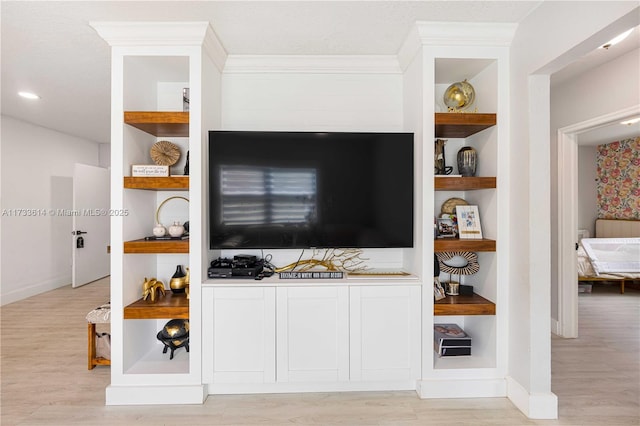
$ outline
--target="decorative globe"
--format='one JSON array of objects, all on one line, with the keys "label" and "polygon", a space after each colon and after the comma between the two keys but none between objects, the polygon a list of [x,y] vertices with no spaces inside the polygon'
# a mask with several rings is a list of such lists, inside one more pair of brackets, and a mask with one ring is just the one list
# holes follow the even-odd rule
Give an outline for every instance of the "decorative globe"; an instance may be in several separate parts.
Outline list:
[{"label": "decorative globe", "polygon": [[444,93],[444,103],[449,109],[458,110],[464,110],[470,107],[475,100],[475,91],[472,85],[465,80],[463,81],[454,83],[447,88]]},{"label": "decorative globe", "polygon": [[168,322],[164,326],[160,333],[161,338],[169,340],[178,339],[186,337],[189,335],[189,321],[185,319],[173,319]]}]

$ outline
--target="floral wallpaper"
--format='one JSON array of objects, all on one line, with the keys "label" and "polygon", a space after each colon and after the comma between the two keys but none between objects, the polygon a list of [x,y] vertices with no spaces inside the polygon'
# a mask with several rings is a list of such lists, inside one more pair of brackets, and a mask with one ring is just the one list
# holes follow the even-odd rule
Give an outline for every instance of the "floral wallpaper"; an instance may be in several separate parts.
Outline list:
[{"label": "floral wallpaper", "polygon": [[596,162],[598,179],[597,186],[598,217],[612,219],[640,219],[640,136],[632,139],[627,139],[597,146]]}]

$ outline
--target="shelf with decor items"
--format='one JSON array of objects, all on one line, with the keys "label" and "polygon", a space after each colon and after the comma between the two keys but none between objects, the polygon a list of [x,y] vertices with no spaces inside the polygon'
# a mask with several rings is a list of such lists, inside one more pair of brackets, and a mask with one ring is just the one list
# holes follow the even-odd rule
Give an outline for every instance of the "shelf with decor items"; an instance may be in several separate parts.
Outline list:
[{"label": "shelf with decor items", "polygon": [[125,241],[124,244],[124,254],[152,254],[189,253],[189,239],[183,240],[153,240],[137,239],[139,240]]},{"label": "shelf with decor items", "polygon": [[468,177],[446,176],[434,176],[434,189],[437,191],[459,191],[485,189],[496,189],[496,177]]},{"label": "shelf with decor items", "polygon": [[145,299],[141,298],[134,302],[128,305],[124,309],[124,319],[189,319],[189,300],[185,293],[174,293],[167,289],[165,295],[156,295],[157,299],[153,301],[149,298]]},{"label": "shelf with decor items", "polygon": [[459,296],[449,296],[434,303],[434,315],[495,315],[496,311],[495,303],[492,302],[474,293],[473,295],[469,296],[457,295]]},{"label": "shelf with decor items", "polygon": [[465,113],[455,112],[453,113],[435,113],[435,133],[436,137],[447,138],[466,138],[486,129],[496,125],[497,121],[495,113]]},{"label": "shelf with decor items", "polygon": [[124,111],[124,121],[125,123],[157,137],[189,137],[189,112],[175,111]]},{"label": "shelf with decor items", "polygon": [[475,252],[496,252],[496,241],[489,239],[471,239],[449,238],[439,238],[434,241],[434,252],[470,251]]},{"label": "shelf with decor items", "polygon": [[124,188],[129,189],[154,190],[159,191],[169,191],[167,190],[176,191],[189,191],[189,176],[173,176],[151,177],[140,177],[124,176],[123,181]]}]

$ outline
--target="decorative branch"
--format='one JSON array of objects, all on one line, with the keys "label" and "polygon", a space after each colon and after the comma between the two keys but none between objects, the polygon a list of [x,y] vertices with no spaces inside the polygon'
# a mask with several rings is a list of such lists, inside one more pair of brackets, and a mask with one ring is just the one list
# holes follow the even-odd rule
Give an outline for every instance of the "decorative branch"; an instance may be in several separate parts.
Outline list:
[{"label": "decorative branch", "polygon": [[300,260],[280,268],[276,268],[275,272],[281,272],[297,270],[301,272],[308,271],[318,267],[324,268],[328,271],[333,271],[354,272],[366,270],[364,263],[367,259],[362,259],[362,249],[314,249],[311,259]]}]

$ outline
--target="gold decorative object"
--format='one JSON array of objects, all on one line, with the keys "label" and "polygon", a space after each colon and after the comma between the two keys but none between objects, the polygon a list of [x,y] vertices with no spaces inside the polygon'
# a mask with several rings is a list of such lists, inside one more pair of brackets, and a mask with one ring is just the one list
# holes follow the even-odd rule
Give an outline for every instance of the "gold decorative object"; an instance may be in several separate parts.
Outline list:
[{"label": "gold decorative object", "polygon": [[163,206],[169,201],[175,199],[180,199],[184,200],[188,203],[189,203],[189,199],[185,197],[181,196],[171,196],[166,199],[160,204],[156,210],[155,217],[155,223],[161,225],[162,223],[160,220],[160,212]]},{"label": "gold decorative object", "polygon": [[155,302],[156,292],[164,296],[165,294],[164,282],[160,281],[155,278],[148,280],[145,276],[145,280],[143,284],[143,300],[147,300],[150,295],[151,302]]},{"label": "gold decorative object", "polygon": [[461,82],[452,83],[445,91],[444,96],[444,102],[447,107],[449,112],[458,112],[466,110],[475,102],[475,91],[472,85],[468,83],[466,79]]},{"label": "gold decorative object", "polygon": [[468,205],[467,201],[463,199],[459,198],[451,198],[446,200],[443,204],[441,208],[441,214],[445,214],[454,215],[456,214],[456,206],[461,205]]},{"label": "gold decorative object", "polygon": [[361,257],[363,251],[359,249],[330,249],[324,250],[315,249],[311,258],[304,260],[299,260],[286,266],[274,269],[276,273],[297,270],[301,272],[308,271],[317,267],[321,267],[329,271],[357,272],[365,270],[366,266],[363,265],[364,261]]},{"label": "gold decorative object", "polygon": [[172,165],[176,164],[180,156],[180,151],[178,146],[171,142],[167,141],[158,141],[152,146],[150,151],[150,155],[153,161],[158,165],[172,166]]}]

